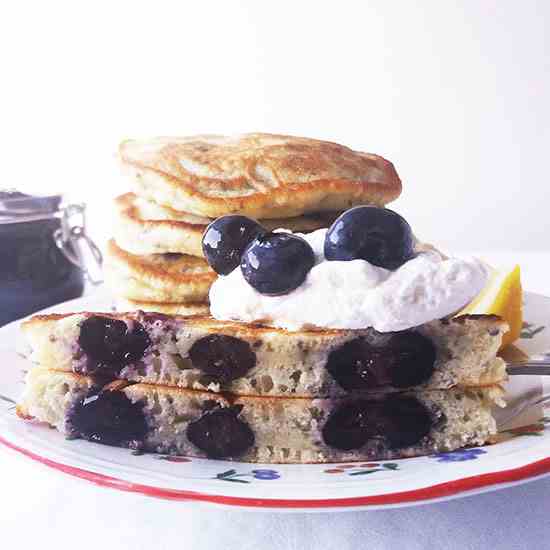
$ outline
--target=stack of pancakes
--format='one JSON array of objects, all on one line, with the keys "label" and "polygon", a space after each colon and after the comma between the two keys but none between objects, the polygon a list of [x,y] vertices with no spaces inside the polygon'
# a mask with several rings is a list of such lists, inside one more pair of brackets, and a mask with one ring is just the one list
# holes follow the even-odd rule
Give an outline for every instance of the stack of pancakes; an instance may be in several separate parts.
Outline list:
[{"label": "stack of pancakes", "polygon": [[[505,364],[496,354],[508,326],[494,316],[467,316],[430,322],[413,330],[383,335],[371,329],[353,330],[306,330],[290,332],[275,328],[216,320],[201,316],[180,317],[138,312],[119,314],[82,313],[33,317],[22,325],[35,366],[29,370],[17,411],[23,419],[35,419],[52,425],[67,436],[154,452],[271,463],[341,462],[398,458],[453,450],[464,446],[484,444],[497,430],[491,407],[502,402],[501,383],[505,377]],[[426,338],[434,347],[434,356],[411,366],[410,353],[397,355],[395,338]],[[362,380],[345,376],[353,360],[370,368],[370,374]],[[429,366],[428,376],[417,378]]]},{"label": "stack of pancakes", "polygon": [[311,139],[267,134],[249,134],[231,138],[209,135],[186,138],[161,138],[150,141],[124,141],[120,147],[120,158],[124,169],[130,176],[133,190],[115,200],[116,211],[114,237],[108,244],[105,268],[106,281],[116,299],[117,310],[126,311],[139,309],[169,314],[196,314],[208,312],[208,291],[216,276],[203,257],[201,242],[203,232],[211,221],[219,216],[238,213],[258,219],[268,229],[282,228],[305,233],[329,226],[342,210],[357,204],[384,205],[400,195],[401,183],[391,163],[378,156],[354,151],[340,145]]},{"label": "stack of pancakes", "polygon": [[135,193],[117,198],[118,218],[115,240],[110,243],[106,276],[114,292],[127,308],[158,312],[82,313],[34,317],[23,324],[33,361],[17,411],[21,417],[46,422],[68,436],[155,452],[271,463],[297,463],[385,459],[421,455],[485,443],[497,431],[491,408],[502,401],[501,383],[506,377],[504,362],[496,354],[508,325],[495,316],[466,316],[437,320],[400,332],[383,334],[369,328],[358,330],[319,329],[290,332],[278,328],[214,319],[206,315],[182,316],[161,313],[206,311],[208,290],[215,277],[202,256],[201,236],[210,219],[235,212],[262,220],[263,225],[306,231],[326,226],[338,212],[356,204],[383,205],[398,196],[402,187],[392,164],[377,156],[356,152],[336,144],[284,136],[254,134],[233,138],[214,136],[122,143],[122,163],[131,173]]}]

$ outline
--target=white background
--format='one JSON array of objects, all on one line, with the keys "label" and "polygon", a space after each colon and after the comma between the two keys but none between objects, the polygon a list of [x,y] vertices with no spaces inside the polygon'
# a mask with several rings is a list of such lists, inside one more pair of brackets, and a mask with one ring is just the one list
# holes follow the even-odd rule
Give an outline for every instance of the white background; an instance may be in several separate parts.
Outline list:
[{"label": "white background", "polygon": [[27,2],[5,2],[0,9],[0,134],[2,157],[2,185],[73,191],[74,197],[89,201],[93,234],[102,242],[109,234],[108,212],[109,198],[127,187],[113,158],[118,142],[123,138],[203,132],[229,133],[258,130],[326,138],[386,156],[395,163],[404,183],[404,193],[394,207],[407,217],[419,237],[451,250],[547,250],[549,222],[550,70],[550,2],[529,0],[520,1],[323,2],[202,1],[188,2]]},{"label": "white background", "polygon": [[[109,199],[128,185],[119,174],[114,155],[121,138],[204,132],[274,131],[325,138],[383,155],[394,162],[404,182],[404,194],[394,206],[408,218],[417,235],[450,250],[489,250],[496,257],[525,262],[526,286],[548,293],[547,256],[524,251],[548,250],[550,181],[548,171],[550,136],[550,1],[401,1],[260,1],[88,2],[11,0],[0,3],[0,139],[2,187],[67,191],[90,204],[91,233],[101,242],[109,236]],[[547,548],[549,480],[490,495],[406,510],[344,515],[280,516],[214,512],[107,491],[53,473],[19,457],[2,453],[0,472],[3,505],[0,509],[1,540],[7,548],[69,548],[96,549],[207,548],[404,548]]]}]

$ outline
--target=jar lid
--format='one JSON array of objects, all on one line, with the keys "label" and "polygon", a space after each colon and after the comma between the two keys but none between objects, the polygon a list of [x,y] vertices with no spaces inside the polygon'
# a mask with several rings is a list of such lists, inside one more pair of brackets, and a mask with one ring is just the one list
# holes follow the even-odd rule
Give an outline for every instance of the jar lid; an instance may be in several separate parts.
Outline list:
[{"label": "jar lid", "polygon": [[28,195],[12,189],[0,190],[0,224],[26,222],[53,218],[60,210],[63,196],[59,194],[40,196],[36,196]]}]

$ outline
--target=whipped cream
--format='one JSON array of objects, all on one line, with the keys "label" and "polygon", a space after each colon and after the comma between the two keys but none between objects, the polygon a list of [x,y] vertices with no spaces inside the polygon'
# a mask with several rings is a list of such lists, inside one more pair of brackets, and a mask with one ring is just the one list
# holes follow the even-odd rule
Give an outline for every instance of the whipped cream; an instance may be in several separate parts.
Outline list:
[{"label": "whipped cream", "polygon": [[302,285],[289,294],[278,296],[263,296],[247,283],[238,267],[227,276],[219,276],[210,289],[210,312],[216,319],[257,322],[291,330],[313,327],[356,329],[371,327],[381,332],[405,330],[455,313],[472,300],[485,286],[489,271],[480,260],[473,258],[466,259],[448,258],[432,247],[419,243],[415,246],[416,256],[394,271],[375,266],[364,260],[342,261],[325,261],[323,251],[326,228],[302,236],[313,248],[317,261]]}]

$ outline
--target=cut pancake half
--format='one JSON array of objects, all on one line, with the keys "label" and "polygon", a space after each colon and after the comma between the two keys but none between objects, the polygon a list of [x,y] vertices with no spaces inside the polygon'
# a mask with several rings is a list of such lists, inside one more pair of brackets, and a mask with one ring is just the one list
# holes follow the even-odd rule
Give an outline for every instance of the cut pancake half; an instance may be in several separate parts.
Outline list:
[{"label": "cut pancake half", "polygon": [[497,431],[491,408],[502,402],[502,391],[499,387],[373,395],[363,399],[344,397],[340,399],[297,399],[223,395],[163,386],[116,383],[103,386],[89,377],[35,367],[28,373],[24,393],[17,407],[18,415],[27,420],[35,419],[50,424],[69,437],[80,437],[102,443],[161,453],[271,463],[344,462],[358,460],[383,460],[451,451],[469,445],[483,445]]},{"label": "cut pancake half", "polygon": [[[304,330],[291,333],[281,329],[217,320],[207,316],[169,317],[154,313],[135,312],[115,314],[81,313],[62,315],[36,316],[24,322],[22,328],[31,349],[30,359],[45,367],[81,374],[96,374],[129,381],[229,392],[242,395],[299,396],[319,397],[340,396],[349,393],[402,391],[406,389],[445,389],[457,386],[486,386],[502,383],[506,378],[505,363],[496,354],[507,325],[494,316],[472,316],[434,321],[408,331],[384,334],[371,330]],[[110,348],[105,347],[104,341],[110,342],[120,356],[111,357]]]}]

